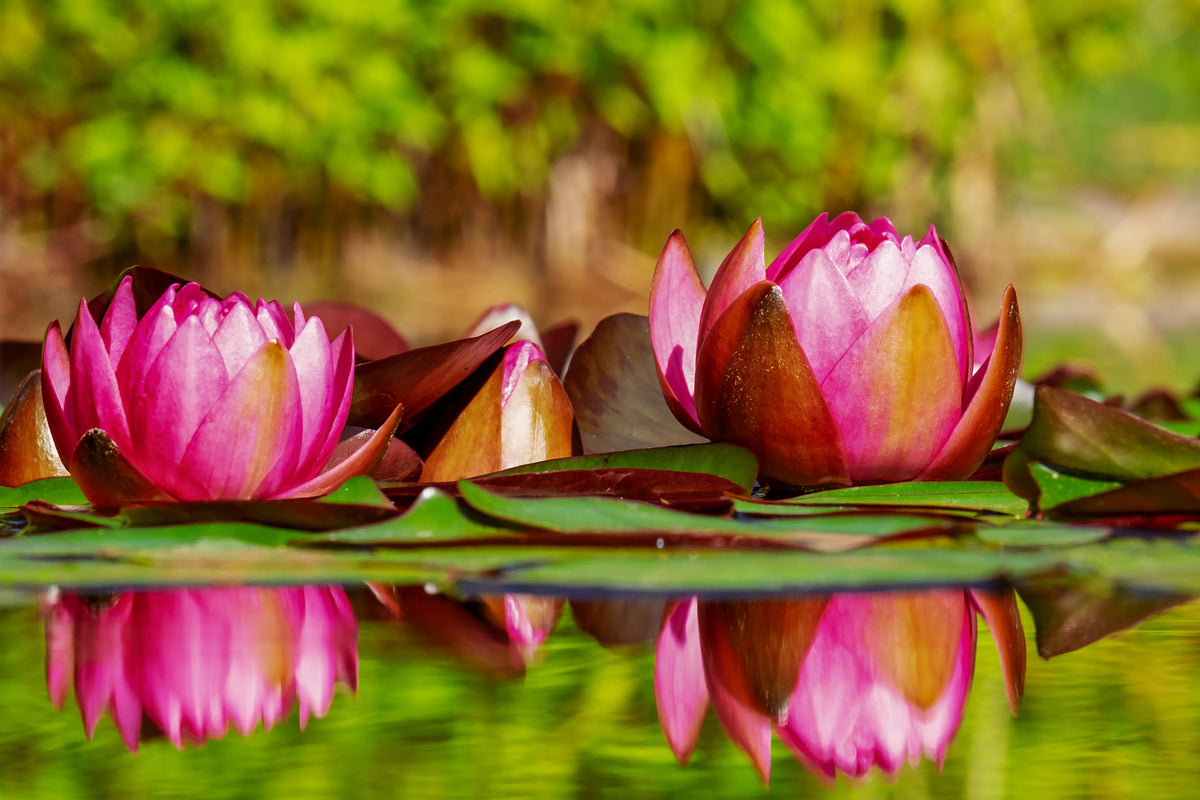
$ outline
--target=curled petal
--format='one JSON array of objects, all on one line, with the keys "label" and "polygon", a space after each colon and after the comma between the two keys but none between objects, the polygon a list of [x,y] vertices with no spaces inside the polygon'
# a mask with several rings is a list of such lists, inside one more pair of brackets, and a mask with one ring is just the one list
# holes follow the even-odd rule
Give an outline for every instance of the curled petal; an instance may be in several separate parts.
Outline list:
[{"label": "curled petal", "polygon": [[758,456],[762,475],[794,485],[848,484],[849,476],[842,437],[796,336],[780,287],[765,281],[748,290],[726,310],[702,344],[697,361],[696,391],[697,411],[705,432],[711,439],[744,445]]},{"label": "curled petal", "polygon": [[349,456],[307,482],[281,493],[279,497],[308,497],[326,494],[353,476],[365,474],[370,474],[379,464],[387,450],[389,442],[400,421],[404,406],[397,406],[389,417],[371,436],[364,445]]},{"label": "curled petal", "polygon": [[1001,429],[1013,395],[1020,369],[1022,354],[1022,331],[1015,292],[1011,286],[1006,289],[993,352],[976,373],[967,388],[967,400],[963,414],[941,450],[919,477],[923,480],[959,480],[969,477],[986,457]]},{"label": "curled petal", "polygon": [[684,426],[699,434],[700,428],[695,405],[694,392],[699,323],[705,302],[705,291],[683,235],[677,230],[671,234],[659,257],[652,282],[649,313],[652,344],[663,393],[671,410]]}]

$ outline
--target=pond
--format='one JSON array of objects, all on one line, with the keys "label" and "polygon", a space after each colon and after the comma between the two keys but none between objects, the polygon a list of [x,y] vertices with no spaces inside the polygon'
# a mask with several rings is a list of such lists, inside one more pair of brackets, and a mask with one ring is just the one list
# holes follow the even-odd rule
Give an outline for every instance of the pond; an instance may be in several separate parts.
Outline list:
[{"label": "pond", "polygon": [[[845,796],[850,797],[1183,797],[1196,785],[1200,698],[1192,681],[1200,655],[1200,611],[1179,597],[1146,592],[1113,598],[1070,587],[1058,618],[1044,612],[1043,649],[1096,640],[1048,660],[1037,656],[1034,619],[1021,606],[1029,656],[1019,714],[1011,714],[1005,671],[985,621],[962,588],[918,592],[690,599],[657,594],[581,596],[503,594],[457,600],[423,585],[338,587],[182,588],[78,593],[64,588],[9,593],[1,619],[0,691],[6,711],[0,732],[5,760],[0,789],[6,798],[172,797],[289,798],[354,796],[463,797]],[[743,749],[771,725],[761,711],[721,719],[714,707],[788,706],[788,719],[771,738],[769,788]],[[925,752],[890,777],[877,766],[861,779],[844,777],[847,747],[868,767],[913,731],[922,726]],[[669,714],[703,715],[689,760],[681,766],[668,741]],[[841,744],[837,779],[824,775],[818,744],[849,724],[856,732]],[[688,685],[705,687],[743,698],[687,705]],[[1147,614],[1165,609],[1131,630],[1109,633],[1114,616]],[[668,653],[671,623],[690,616],[684,649]],[[808,747],[807,765],[783,743],[786,726]],[[841,684],[870,687],[839,706],[834,699]],[[1088,597],[1111,621],[1101,621],[1079,598]],[[703,657],[689,661],[685,646],[700,647]],[[824,711],[796,699],[808,691]]]}]

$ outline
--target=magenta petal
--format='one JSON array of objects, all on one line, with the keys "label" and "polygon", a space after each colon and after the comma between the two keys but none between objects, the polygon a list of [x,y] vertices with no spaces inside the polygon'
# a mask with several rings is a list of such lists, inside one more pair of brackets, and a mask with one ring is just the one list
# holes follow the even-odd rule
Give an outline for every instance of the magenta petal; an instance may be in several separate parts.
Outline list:
[{"label": "magenta petal", "polygon": [[138,323],[137,311],[132,289],[132,277],[127,275],[121,282],[99,328],[114,369],[118,366],[125,349]]},{"label": "magenta petal", "polygon": [[211,491],[213,499],[264,499],[275,496],[289,488],[298,453],[301,422],[298,383],[289,353],[277,342],[269,342],[231,381],[198,428],[187,448],[180,466]]},{"label": "magenta petal", "polygon": [[830,237],[828,213],[823,212],[798,235],[773,261],[766,271],[766,278],[777,283],[781,282],[787,275],[795,267],[808,251],[822,247]]},{"label": "magenta petal", "polygon": [[870,320],[849,283],[823,250],[811,250],[779,284],[797,332],[797,337],[817,381],[821,382],[846,351],[869,326]]},{"label": "magenta petal", "polygon": [[[117,376],[126,408],[132,408],[135,400],[143,395],[147,374],[154,365],[160,352],[176,333],[178,326],[172,304],[176,291],[169,288],[140,321],[127,346],[117,367]],[[135,418],[134,427],[138,426]]]},{"label": "magenta petal", "polygon": [[652,344],[664,395],[672,411],[683,425],[696,432],[700,429],[695,407],[694,392],[699,323],[705,300],[705,292],[684,237],[678,230],[671,234],[659,257],[652,283],[649,314]]},{"label": "magenta petal", "polygon": [[501,408],[504,408],[529,364],[534,361],[546,361],[545,357],[539,347],[533,341],[523,340],[508,346],[504,354],[501,390]]},{"label": "magenta petal", "polygon": [[299,445],[297,475],[305,479],[316,473],[324,463],[316,459],[325,447],[331,427],[330,422],[334,409],[333,385],[330,380],[333,370],[331,347],[324,325],[319,318],[312,317],[299,333],[290,351],[299,384],[302,419],[302,433]]},{"label": "magenta petal", "polygon": [[304,475],[318,473],[327,465],[344,429],[352,400],[354,384],[354,346],[351,328],[346,328],[330,345],[331,357],[333,368],[330,394],[335,405],[328,419],[328,426],[324,441],[320,448],[311,452],[309,464],[302,464],[297,474]]},{"label": "magenta petal", "polygon": [[88,310],[85,302],[81,300],[70,352],[71,388],[70,402],[73,410],[73,422],[78,433],[94,428],[103,429],[121,451],[129,452],[130,432],[125,410],[114,369],[99,331]]},{"label": "magenta petal", "polygon": [[698,622],[697,599],[692,598],[668,607],[657,643],[655,663],[655,693],[660,725],[675,756],[680,763],[686,763],[694,749],[708,705],[708,691],[704,673]]},{"label": "magenta petal", "polygon": [[67,465],[79,439],[80,433],[74,423],[74,415],[69,402],[70,392],[70,357],[59,325],[56,320],[49,327],[43,348],[42,365],[42,386],[44,410],[60,459]]}]

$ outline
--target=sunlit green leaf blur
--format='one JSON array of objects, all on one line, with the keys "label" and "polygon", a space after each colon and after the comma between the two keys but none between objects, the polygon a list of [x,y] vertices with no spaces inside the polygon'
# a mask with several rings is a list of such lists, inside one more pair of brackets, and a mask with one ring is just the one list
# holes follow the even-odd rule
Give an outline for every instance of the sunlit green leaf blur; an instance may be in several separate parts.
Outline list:
[{"label": "sunlit green leaf blur", "polygon": [[[884,213],[918,235],[932,221],[951,242],[981,306],[989,309],[1005,283],[1016,282],[1034,324],[1081,323],[1078,315],[1099,307],[1113,312],[1101,330],[1137,377],[1172,364],[1155,304],[1200,247],[1181,222],[1196,205],[1200,155],[1200,9],[1185,0],[967,3],[912,0],[692,2],[658,0],[389,3],[294,0],[53,1],[5,0],[0,9],[0,275],[9,289],[0,308],[0,335],[36,337],[69,296],[96,290],[132,262],[167,267],[228,291],[368,301],[420,340],[449,335],[495,301],[522,301],[543,318],[582,317],[586,327],[615,309],[643,312],[652,258],[672,228],[683,228],[709,269],[757,215],[763,217],[773,250],[824,209]],[[1061,296],[1087,275],[1093,301],[1064,310]],[[1173,318],[1200,318],[1200,311],[1173,304]],[[1066,346],[1032,360],[1033,368],[1053,361]]]}]

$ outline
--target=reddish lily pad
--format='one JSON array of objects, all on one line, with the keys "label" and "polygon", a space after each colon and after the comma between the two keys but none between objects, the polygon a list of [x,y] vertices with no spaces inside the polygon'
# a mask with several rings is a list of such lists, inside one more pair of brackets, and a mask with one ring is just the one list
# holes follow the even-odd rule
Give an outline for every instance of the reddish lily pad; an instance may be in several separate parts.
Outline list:
[{"label": "reddish lily pad", "polygon": [[[1114,484],[1158,478],[1200,469],[1200,441],[1172,433],[1124,411],[1088,399],[1069,391],[1045,387],[1037,388],[1033,419],[1028,430],[1004,464],[1004,479],[1009,488],[1044,513],[1063,503],[1114,489]],[[1122,499],[1134,501],[1141,512],[1152,508],[1155,501],[1164,502],[1163,511],[1177,510],[1190,493],[1186,477],[1176,481],[1166,480],[1148,490],[1141,487],[1095,506],[1112,514]],[[1062,477],[1063,491],[1047,492],[1048,480],[1039,480],[1032,466],[1039,464]],[[1094,482],[1094,486],[1079,485],[1079,481]],[[1076,512],[1087,505],[1074,505]]]},{"label": "reddish lily pad", "polygon": [[668,406],[660,384],[650,337],[648,317],[631,314],[618,314],[602,319],[589,338],[580,345],[572,359],[563,383],[571,400],[585,453],[598,453],[704,442],[704,437],[690,431],[681,424]]},{"label": "reddish lily pad", "polygon": [[[726,478],[704,473],[616,467],[542,472],[501,473],[473,478],[472,484],[493,493],[507,497],[563,497],[608,496],[630,501],[644,501],[660,503],[677,509],[713,513],[728,513],[732,508],[731,495],[741,493],[741,487]],[[452,496],[460,496],[458,482],[412,483],[387,486],[386,495],[401,504],[410,502],[431,486]]]},{"label": "reddish lily pad", "polygon": [[356,359],[371,361],[388,357],[408,351],[411,347],[405,338],[382,316],[369,309],[352,303],[332,301],[319,301],[303,304],[305,314],[310,317],[315,316],[321,319],[327,331],[332,335],[346,328],[352,328]]},{"label": "reddish lily pad", "polygon": [[1148,617],[1193,600],[1190,594],[1135,591],[1119,588],[1106,581],[1093,579],[1081,581],[1058,575],[1018,582],[1017,590],[1034,618],[1038,653],[1044,658],[1050,658],[1080,649],[1112,634],[1136,625]]},{"label": "reddish lily pad", "polygon": [[376,428],[401,403],[406,409],[405,416],[398,433],[410,428],[423,412],[469,376],[508,341],[520,325],[515,321],[480,336],[411,350],[383,359],[362,364],[356,368],[354,392],[348,424]]}]

